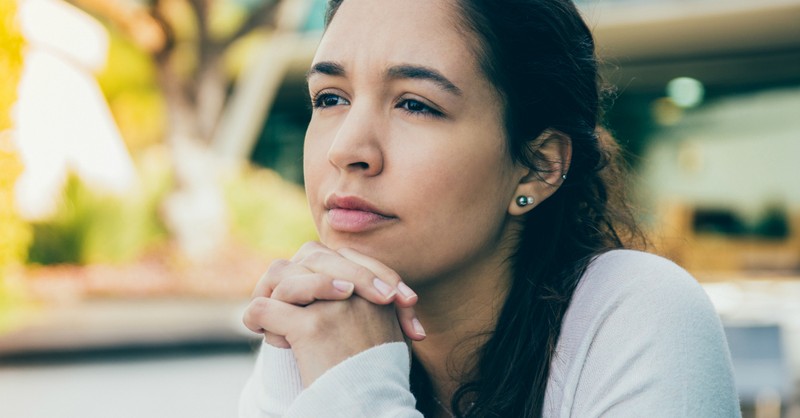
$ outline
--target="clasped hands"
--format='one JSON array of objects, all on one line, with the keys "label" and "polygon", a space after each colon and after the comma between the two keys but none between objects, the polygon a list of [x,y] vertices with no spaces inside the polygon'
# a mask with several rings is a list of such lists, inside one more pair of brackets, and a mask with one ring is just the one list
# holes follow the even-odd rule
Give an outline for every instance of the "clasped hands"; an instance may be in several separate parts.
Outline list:
[{"label": "clasped hands", "polygon": [[397,273],[379,261],[351,249],[333,250],[317,242],[308,242],[289,260],[275,260],[257,284],[243,318],[244,323],[250,330],[264,334],[266,343],[281,348],[291,348],[297,361],[302,382],[306,388],[323,373],[348,358],[377,345],[404,340],[404,334],[411,340],[422,340],[425,335],[413,309],[418,297],[401,279]]}]

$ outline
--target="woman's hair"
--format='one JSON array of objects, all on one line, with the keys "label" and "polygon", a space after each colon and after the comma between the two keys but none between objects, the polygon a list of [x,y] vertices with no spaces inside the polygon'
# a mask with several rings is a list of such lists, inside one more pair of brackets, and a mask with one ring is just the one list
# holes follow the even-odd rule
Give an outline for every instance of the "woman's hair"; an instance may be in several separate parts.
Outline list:
[{"label": "woman's hair", "polygon": [[[610,249],[623,247],[631,238],[642,238],[622,197],[623,174],[618,164],[618,148],[612,137],[598,127],[602,95],[592,35],[571,0],[454,0],[457,18],[454,23],[462,27],[473,45],[479,68],[496,88],[502,98],[509,152],[514,160],[540,172],[547,170],[548,164],[535,149],[535,141],[546,131],[570,138],[572,146],[572,158],[567,178],[556,192],[524,216],[516,251],[511,260],[512,284],[495,328],[479,351],[476,363],[454,395],[451,407],[459,417],[541,417],[550,366],[564,316],[578,282],[593,257]],[[428,416],[437,408],[425,369],[416,360],[412,365],[412,390],[417,398],[417,408]],[[330,0],[325,25],[330,23],[343,0]]]}]

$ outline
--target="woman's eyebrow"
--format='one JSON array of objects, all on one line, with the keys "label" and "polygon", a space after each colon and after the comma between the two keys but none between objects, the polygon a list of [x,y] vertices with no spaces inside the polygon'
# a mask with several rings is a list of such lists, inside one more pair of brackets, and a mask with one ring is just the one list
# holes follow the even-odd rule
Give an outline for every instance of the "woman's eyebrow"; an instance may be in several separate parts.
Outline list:
[{"label": "woman's eyebrow", "polygon": [[430,80],[444,90],[458,96],[462,96],[462,90],[444,76],[438,71],[432,68],[422,66],[406,64],[392,66],[387,70],[387,79],[404,79],[402,78]]},{"label": "woman's eyebrow", "polygon": [[315,64],[310,68],[306,75],[307,80],[312,76],[316,74],[320,74],[332,76],[337,76],[341,77],[345,75],[345,70],[343,66],[339,63],[330,61],[323,61]]},{"label": "woman's eyebrow", "polygon": [[[432,68],[423,66],[406,64],[392,66],[388,69],[386,74],[386,78],[391,79],[418,79],[431,81],[444,90],[458,96],[463,95],[462,90],[438,71]],[[331,61],[324,61],[314,64],[306,74],[306,79],[309,79],[312,75],[321,74],[331,76],[344,77],[346,72],[343,66],[339,63]]]}]

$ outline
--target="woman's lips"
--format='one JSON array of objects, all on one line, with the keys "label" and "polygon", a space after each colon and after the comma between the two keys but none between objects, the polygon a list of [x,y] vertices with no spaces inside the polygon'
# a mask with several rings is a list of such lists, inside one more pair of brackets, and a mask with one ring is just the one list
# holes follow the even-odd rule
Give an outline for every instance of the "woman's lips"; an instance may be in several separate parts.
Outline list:
[{"label": "woman's lips", "polygon": [[342,232],[348,232],[352,233],[359,232],[364,232],[381,226],[396,219],[396,218],[384,216],[377,213],[355,209],[333,208],[328,210],[327,215],[328,224],[335,230]]},{"label": "woman's lips", "polygon": [[397,220],[397,217],[390,215],[379,209],[367,201],[357,196],[339,196],[333,193],[325,200],[325,207],[327,211],[327,220],[329,225],[335,230],[342,232],[362,232],[377,228],[389,222]]}]

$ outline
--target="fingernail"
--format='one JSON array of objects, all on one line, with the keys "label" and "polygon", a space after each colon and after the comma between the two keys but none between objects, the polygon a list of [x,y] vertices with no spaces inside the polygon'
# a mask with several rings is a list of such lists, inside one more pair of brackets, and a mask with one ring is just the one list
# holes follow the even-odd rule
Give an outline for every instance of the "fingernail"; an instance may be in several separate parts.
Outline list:
[{"label": "fingernail", "polygon": [[404,282],[400,282],[397,287],[399,291],[405,298],[410,299],[418,296],[417,295],[409,286],[407,286]]},{"label": "fingernail", "polygon": [[378,278],[373,279],[373,284],[376,289],[388,299],[392,297],[397,292],[394,288]]},{"label": "fingernail", "polygon": [[345,293],[351,293],[354,289],[354,283],[336,279],[332,281],[332,283],[333,287],[337,289],[339,291]]},{"label": "fingernail", "polygon": [[417,318],[413,318],[412,321],[412,325],[416,333],[421,336],[426,336],[426,335],[425,331],[420,322]]}]

